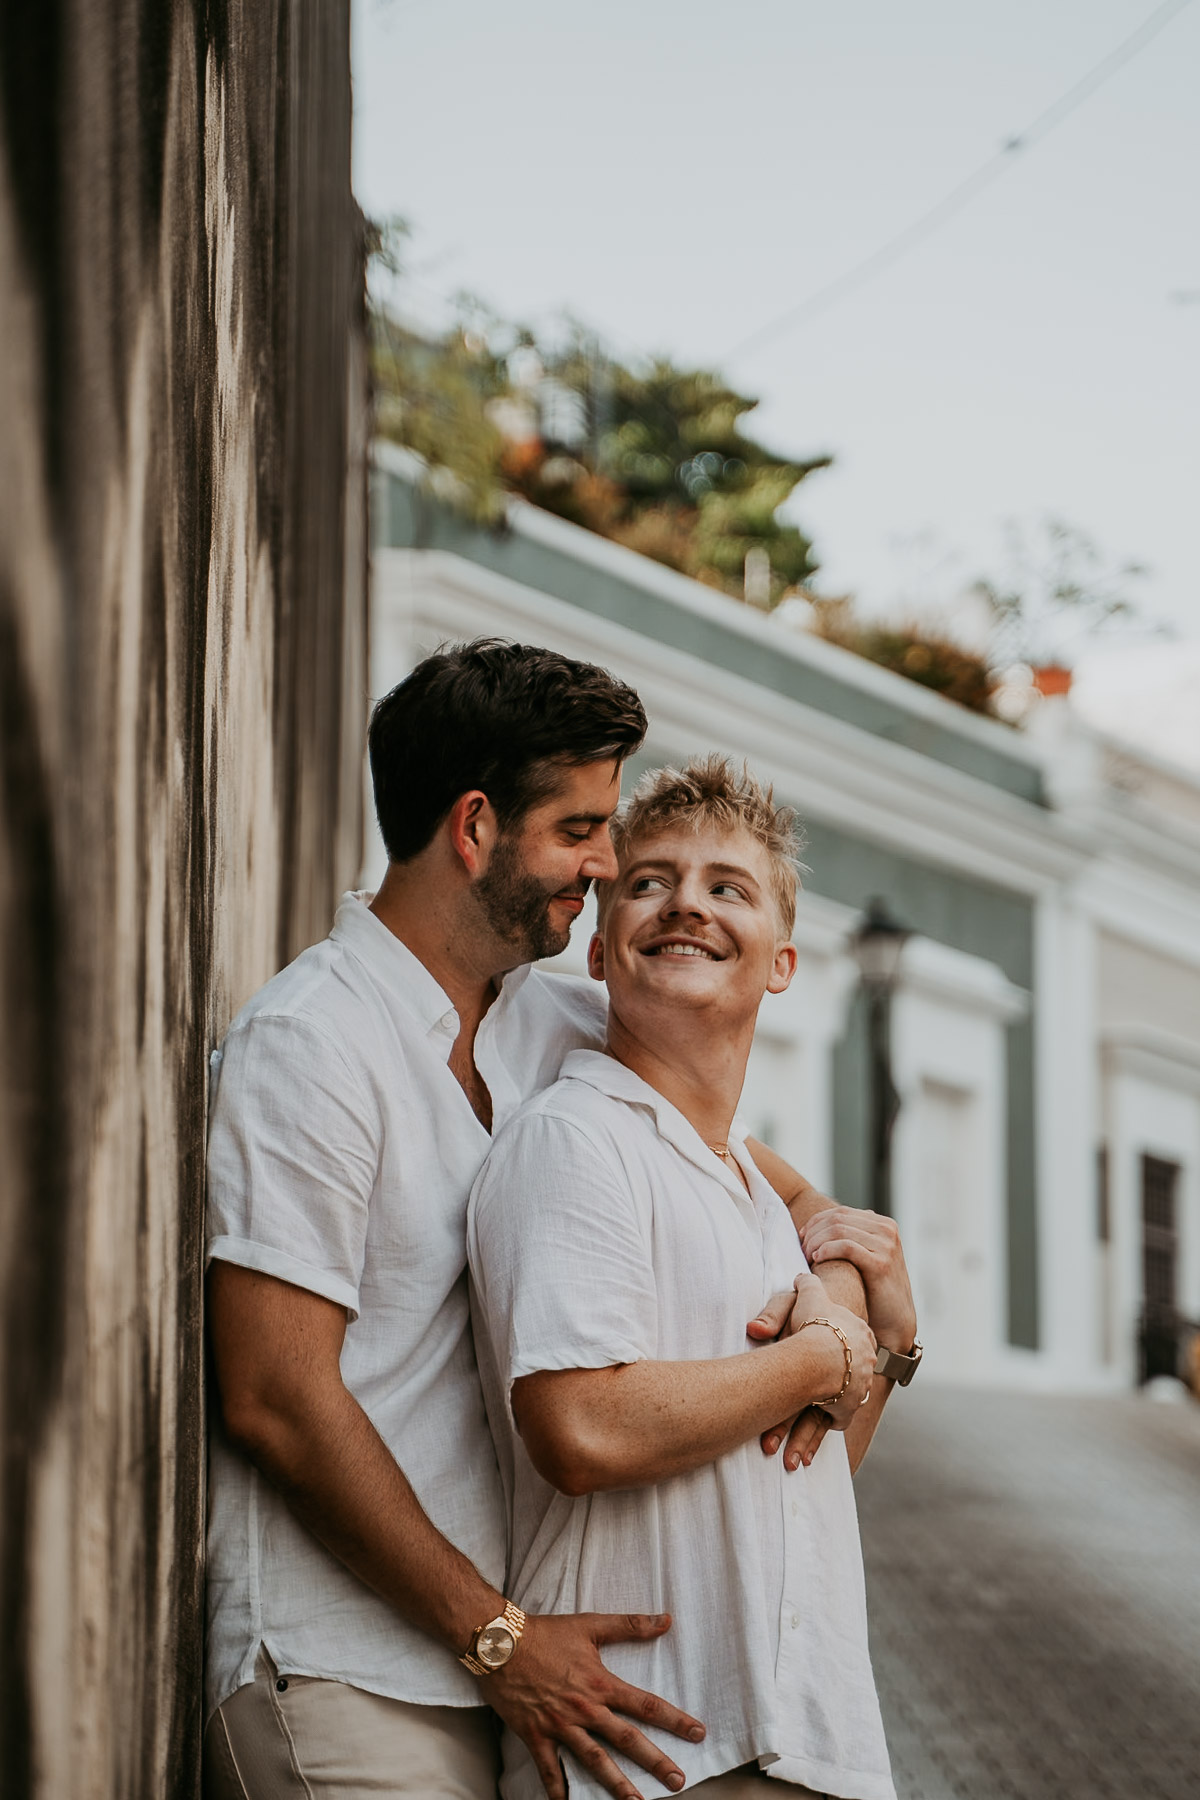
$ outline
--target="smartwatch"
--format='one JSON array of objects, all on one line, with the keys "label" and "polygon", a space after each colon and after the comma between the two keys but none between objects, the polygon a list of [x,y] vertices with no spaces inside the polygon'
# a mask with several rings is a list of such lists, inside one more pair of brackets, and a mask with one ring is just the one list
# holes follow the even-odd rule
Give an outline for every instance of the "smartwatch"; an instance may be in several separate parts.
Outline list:
[{"label": "smartwatch", "polygon": [[883,1375],[902,1387],[907,1387],[911,1382],[922,1359],[923,1347],[920,1339],[916,1338],[909,1353],[894,1352],[880,1345],[875,1366],[875,1373]]}]

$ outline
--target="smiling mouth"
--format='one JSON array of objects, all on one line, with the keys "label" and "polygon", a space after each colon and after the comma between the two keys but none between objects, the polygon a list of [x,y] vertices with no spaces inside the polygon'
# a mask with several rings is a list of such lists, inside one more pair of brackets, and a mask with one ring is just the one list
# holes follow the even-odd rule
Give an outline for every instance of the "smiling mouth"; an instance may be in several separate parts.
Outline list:
[{"label": "smiling mouth", "polygon": [[672,942],[651,947],[643,953],[648,956],[661,957],[666,956],[699,958],[712,961],[724,960],[720,955],[706,946],[695,942]]}]

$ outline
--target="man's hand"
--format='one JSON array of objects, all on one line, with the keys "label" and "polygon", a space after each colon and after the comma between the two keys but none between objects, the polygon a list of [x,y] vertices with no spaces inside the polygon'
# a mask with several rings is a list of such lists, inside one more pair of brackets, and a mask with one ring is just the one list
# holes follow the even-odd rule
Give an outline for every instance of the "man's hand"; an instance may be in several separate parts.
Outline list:
[{"label": "man's hand", "polygon": [[867,1320],[881,1346],[907,1355],[917,1334],[916,1312],[898,1228],[890,1217],[836,1203],[817,1212],[797,1227],[808,1263],[816,1268],[827,1259],[852,1263],[861,1273],[867,1293]]},{"label": "man's hand", "polygon": [[[834,1204],[812,1183],[773,1151],[751,1138],[746,1144],[757,1166],[787,1206],[799,1236],[805,1220]],[[784,1463],[791,1470],[810,1463],[832,1423],[821,1410],[811,1407],[781,1422],[762,1435],[763,1452],[771,1457],[784,1445]],[[826,1259],[819,1276],[831,1299],[866,1319],[868,1312],[862,1278],[851,1263]],[[790,1290],[772,1297],[748,1328],[748,1335],[757,1341],[771,1341],[785,1329],[794,1301]]]},{"label": "man's hand", "polygon": [[[833,1305],[865,1321],[867,1309],[865,1291],[857,1270],[849,1263],[827,1261],[818,1284],[812,1276],[798,1277],[792,1289],[773,1295],[747,1327],[747,1335],[756,1341],[765,1342],[790,1335],[802,1318],[829,1314]],[[785,1467],[794,1471],[802,1464],[809,1466],[833,1421],[828,1411],[811,1405],[798,1414],[783,1420],[763,1433],[760,1440],[764,1454],[772,1457],[783,1446]],[[800,1280],[811,1281],[808,1313],[797,1311]]]},{"label": "man's hand", "polygon": [[840,1329],[850,1350],[850,1374],[843,1393],[837,1399],[807,1410],[819,1413],[838,1430],[845,1431],[852,1422],[858,1407],[863,1404],[869,1394],[877,1349],[875,1337],[869,1326],[854,1312],[833,1302],[818,1279],[806,1270],[796,1276],[794,1283],[793,1306],[784,1335],[794,1334],[815,1318],[825,1318]]},{"label": "man's hand", "polygon": [[483,1697],[527,1745],[550,1800],[566,1800],[567,1791],[557,1747],[567,1748],[617,1800],[642,1800],[639,1792],[604,1748],[606,1743],[652,1774],[663,1785],[676,1791],[684,1785],[684,1775],[673,1761],[629,1721],[635,1719],[696,1743],[705,1737],[704,1725],[670,1704],[611,1675],[600,1658],[599,1647],[608,1643],[654,1639],[670,1628],[669,1615],[576,1615],[529,1616],[516,1652],[507,1665],[479,1683]]},{"label": "man's hand", "polygon": [[[793,1472],[802,1464],[808,1467],[833,1423],[827,1414],[815,1406],[808,1406],[797,1415],[781,1421],[762,1434],[760,1441],[764,1455],[773,1457],[783,1446],[784,1466]],[[758,1315],[747,1324],[747,1336],[758,1342],[769,1342],[792,1334],[797,1293],[794,1288],[776,1293],[766,1302]]]},{"label": "man's hand", "polygon": [[[862,1277],[866,1292],[866,1316],[879,1345],[907,1355],[917,1334],[916,1312],[899,1232],[893,1220],[873,1212],[829,1202],[795,1224],[804,1253],[812,1268],[819,1269],[824,1264],[853,1265]],[[830,1424],[820,1409],[808,1408],[793,1421],[783,1421],[762,1436],[764,1454],[775,1455],[783,1444],[785,1465],[791,1469],[810,1464]],[[789,1330],[795,1299],[787,1292],[773,1296],[748,1327],[748,1336],[766,1342]]]},{"label": "man's hand", "polygon": [[760,1342],[790,1336],[807,1321],[817,1317],[829,1317],[845,1332],[851,1348],[853,1371],[851,1384],[840,1401],[825,1407],[809,1406],[798,1415],[780,1422],[761,1435],[763,1454],[773,1456],[783,1445],[785,1466],[791,1470],[810,1465],[828,1429],[847,1430],[869,1390],[876,1350],[873,1334],[855,1312],[835,1303],[814,1275],[803,1272],[796,1277],[793,1289],[774,1295],[747,1328],[747,1335]]}]

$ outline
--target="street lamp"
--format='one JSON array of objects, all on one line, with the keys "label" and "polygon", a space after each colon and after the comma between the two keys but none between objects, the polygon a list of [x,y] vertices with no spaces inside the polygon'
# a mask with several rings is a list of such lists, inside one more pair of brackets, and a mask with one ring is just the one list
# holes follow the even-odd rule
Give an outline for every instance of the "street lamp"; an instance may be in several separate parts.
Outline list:
[{"label": "street lamp", "polygon": [[891,914],[884,899],[877,897],[870,900],[865,915],[848,942],[857,963],[867,1003],[871,1075],[871,1207],[878,1213],[891,1215],[891,1137],[901,1102],[892,1076],[890,1023],[891,997],[898,977],[903,947],[913,933]]}]

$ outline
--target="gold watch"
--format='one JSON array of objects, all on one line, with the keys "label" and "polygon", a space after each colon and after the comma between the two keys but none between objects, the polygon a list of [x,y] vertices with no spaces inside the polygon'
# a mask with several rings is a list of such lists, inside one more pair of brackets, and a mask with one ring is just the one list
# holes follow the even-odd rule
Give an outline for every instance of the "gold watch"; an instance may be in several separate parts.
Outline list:
[{"label": "gold watch", "polygon": [[506,1665],[513,1655],[524,1628],[527,1615],[511,1601],[506,1601],[503,1613],[480,1626],[473,1635],[468,1651],[458,1659],[474,1674],[482,1676],[495,1672]]}]

